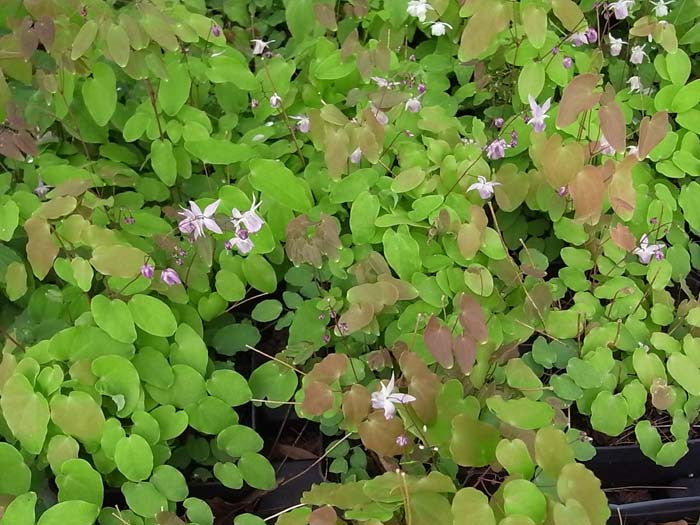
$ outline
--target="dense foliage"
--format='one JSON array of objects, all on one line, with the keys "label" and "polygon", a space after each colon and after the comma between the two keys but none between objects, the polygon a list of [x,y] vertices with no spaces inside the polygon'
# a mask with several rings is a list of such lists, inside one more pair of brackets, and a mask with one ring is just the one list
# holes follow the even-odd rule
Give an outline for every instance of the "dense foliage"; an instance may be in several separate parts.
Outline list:
[{"label": "dense foliage", "polygon": [[[261,436],[250,426],[249,407],[292,404],[300,416],[317,422],[328,441],[326,455],[336,482],[317,485],[277,521],[282,525],[351,523],[420,525],[452,522],[456,525],[603,525],[611,513],[598,479],[581,463],[594,455],[594,445],[636,442],[658,465],[674,465],[686,452],[691,425],[700,418],[700,183],[700,82],[697,78],[700,6],[696,0],[461,0],[111,0],[5,0],[0,4],[0,290],[0,335],[4,342],[0,373],[0,525],[212,524],[215,516],[204,500],[188,496],[193,483],[211,478],[232,489],[274,490],[278,481]],[[120,489],[129,509],[103,508],[105,490]],[[262,518],[246,513],[235,518],[235,525],[262,525]]]}]

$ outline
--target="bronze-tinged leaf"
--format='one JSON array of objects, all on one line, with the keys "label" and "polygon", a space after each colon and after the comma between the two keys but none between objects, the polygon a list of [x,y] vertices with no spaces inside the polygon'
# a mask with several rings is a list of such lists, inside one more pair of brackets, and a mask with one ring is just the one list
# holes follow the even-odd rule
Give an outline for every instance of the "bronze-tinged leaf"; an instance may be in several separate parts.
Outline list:
[{"label": "bronze-tinged leaf", "polygon": [[442,367],[449,369],[454,365],[454,359],[452,353],[452,335],[450,329],[435,316],[432,316],[427,325],[423,336],[426,346],[431,354]]},{"label": "bronze-tinged leaf", "polygon": [[619,247],[628,252],[632,252],[636,247],[636,240],[634,235],[626,225],[624,225],[619,223],[610,229],[611,240]]},{"label": "bronze-tinged leaf", "polygon": [[488,329],[482,307],[478,301],[472,296],[462,292],[459,302],[461,310],[459,316],[459,320],[464,332],[472,337],[478,343],[485,341],[488,337]]},{"label": "bronze-tinged leaf", "polygon": [[562,137],[558,134],[553,134],[544,146],[542,153],[542,173],[552,188],[557,189],[568,185],[571,179],[583,168],[584,162],[584,149],[580,143],[572,141],[562,146]]},{"label": "bronze-tinged leaf", "polygon": [[631,36],[642,37],[647,37],[653,33],[655,28],[656,28],[657,22],[655,19],[648,16],[644,16],[636,19],[633,26],[629,32]]},{"label": "bronze-tinged leaf", "polygon": [[529,291],[524,303],[523,308],[527,321],[534,326],[542,326],[542,319],[546,317],[553,301],[551,290],[548,284],[544,282],[539,282]]},{"label": "bronze-tinged leaf", "polygon": [[373,69],[372,56],[370,52],[364,49],[360,49],[357,55],[356,61],[358,70],[363,78],[368,78],[371,74]]},{"label": "bronze-tinged leaf", "polygon": [[319,381],[313,381],[304,388],[304,400],[301,406],[303,411],[314,416],[320,416],[333,407],[333,393],[330,387],[326,384]]},{"label": "bronze-tinged leaf", "polygon": [[390,67],[390,63],[391,53],[387,45],[387,40],[381,39],[376,48],[371,51],[372,59],[376,69],[384,73],[389,72]]},{"label": "bronze-tinged leaf", "polygon": [[157,525],[185,525],[185,522],[178,517],[174,512],[166,511],[161,511],[155,516]]},{"label": "bronze-tinged leaf", "polygon": [[600,74],[588,73],[584,73],[574,78],[566,87],[563,92],[557,116],[556,124],[558,128],[563,128],[575,122],[580,113],[593,108],[597,103],[602,94],[593,92],[601,78]]},{"label": "bronze-tinged leaf", "polygon": [[41,42],[45,49],[50,50],[54,41],[55,35],[55,30],[53,18],[49,16],[42,16],[39,20],[34,23],[34,28]]},{"label": "bronze-tinged leaf", "polygon": [[18,29],[19,45],[20,43],[20,50],[25,60],[29,59],[37,48],[39,43],[39,37],[34,27],[32,19],[29,17],[25,17]]},{"label": "bronze-tinged leaf", "polygon": [[20,151],[26,155],[33,156],[38,155],[38,150],[37,143],[36,139],[25,130],[20,130],[15,132],[13,136],[13,140]]},{"label": "bronze-tinged leaf", "polygon": [[326,384],[330,384],[339,379],[342,374],[346,371],[349,365],[349,359],[346,354],[338,353],[332,353],[322,359],[319,363],[315,364],[311,371],[307,375],[307,380],[319,381]]},{"label": "bronze-tinged leaf", "polygon": [[476,357],[476,347],[475,342],[470,335],[460,335],[453,341],[453,351],[455,360],[459,368],[463,374],[468,374],[472,369],[475,363]]},{"label": "bronze-tinged leaf", "polygon": [[356,28],[346,36],[341,46],[341,57],[344,61],[351,56],[361,47],[359,43],[359,34]]},{"label": "bronze-tinged leaf", "polygon": [[469,207],[470,213],[470,222],[475,225],[476,225],[480,232],[483,234],[488,224],[488,218],[482,206],[472,205]]},{"label": "bronze-tinged leaf", "polygon": [[317,22],[324,27],[334,32],[337,28],[337,24],[335,16],[335,12],[332,5],[328,4],[318,3],[314,5],[314,14]]},{"label": "bronze-tinged leaf", "polygon": [[367,359],[367,364],[371,370],[376,371],[380,371],[392,365],[391,353],[386,349],[381,349],[379,350],[372,351],[365,355]]},{"label": "bronze-tinged leaf", "polygon": [[335,130],[326,127],[324,158],[331,177],[338,178],[347,168],[347,164],[350,153],[349,148],[349,138],[347,133],[343,128]]},{"label": "bronze-tinged leaf", "polygon": [[[316,509],[310,514],[309,519],[309,525],[336,525],[338,517],[336,512],[333,507],[329,506],[325,506]],[[328,6],[327,4],[318,4],[315,6],[322,5]]]},{"label": "bronze-tinged leaf", "polygon": [[478,227],[472,223],[467,224],[462,224],[459,229],[457,237],[457,242],[460,253],[465,259],[470,259],[474,258],[482,244],[482,234]]},{"label": "bronze-tinged leaf", "polygon": [[366,108],[362,113],[363,121],[365,125],[372,133],[378,146],[381,147],[383,146],[385,137],[385,126],[378,122],[378,121],[374,114],[370,108]]},{"label": "bronze-tinged leaf", "polygon": [[441,385],[439,376],[432,372],[418,355],[410,351],[403,351],[398,362],[408,384],[408,393],[416,397],[416,401],[412,402],[411,406],[415,411],[422,422],[428,424],[434,421],[437,413],[436,404],[436,397]]},{"label": "bronze-tinged leaf", "polygon": [[508,28],[512,15],[512,7],[509,1],[498,0],[481,1],[462,32],[458,54],[459,60],[466,61],[477,58],[490,47],[496,36],[502,31]]},{"label": "bronze-tinged leaf", "polygon": [[602,132],[610,145],[618,152],[624,152],[626,147],[626,129],[623,112],[617,103],[614,99],[605,103],[599,110],[599,118]]},{"label": "bronze-tinged leaf", "polygon": [[403,449],[401,446],[396,443],[397,438],[404,434],[404,427],[401,418],[395,417],[389,420],[385,419],[383,411],[376,411],[369,415],[368,419],[360,424],[358,429],[362,443],[367,448],[383,456],[392,456],[401,454]]},{"label": "bronze-tinged leaf", "polygon": [[356,141],[361,150],[364,157],[372,164],[374,164],[378,161],[380,152],[380,146],[377,142],[373,133],[368,127],[361,127],[356,129],[355,133]]},{"label": "bronze-tinged leaf", "polygon": [[653,381],[650,389],[652,406],[659,410],[666,410],[673,404],[676,398],[676,395],[672,388],[667,385],[665,380],[658,378]]},{"label": "bronze-tinged leaf", "polygon": [[354,304],[349,307],[347,311],[342,314],[339,320],[339,335],[349,335],[367,326],[374,319],[374,308],[368,304]]},{"label": "bronze-tinged leaf", "polygon": [[356,429],[359,424],[367,417],[370,412],[371,404],[371,394],[364,386],[357,384],[353,384],[349,390],[343,394],[342,403],[342,410],[344,418],[343,424],[344,428],[351,430]]},{"label": "bronze-tinged leaf", "polygon": [[45,277],[51,268],[55,259],[59,252],[59,248],[51,232],[50,227],[46,219],[39,217],[31,217],[25,221],[24,228],[28,236],[28,241],[26,247],[27,257],[34,273],[37,278],[41,280]]},{"label": "bronze-tinged leaf", "polygon": [[552,0],[552,7],[554,15],[559,19],[562,24],[568,31],[573,32],[580,30],[585,29],[585,16],[577,4],[571,0]]},{"label": "bronze-tinged leaf", "polygon": [[603,167],[588,165],[583,168],[570,182],[568,188],[574,204],[575,210],[575,220],[593,225],[598,223],[602,210],[605,193],[605,182],[611,171]]},{"label": "bronze-tinged leaf", "polygon": [[14,138],[14,133],[9,130],[0,130],[0,156],[4,156],[16,160],[23,160],[24,156],[15,143]]},{"label": "bronze-tinged leaf", "polygon": [[616,169],[608,186],[608,198],[611,205],[616,214],[625,221],[629,221],[633,216],[636,205],[636,192],[633,185],[631,171],[638,161],[637,156],[630,155],[616,165]]},{"label": "bronze-tinged leaf", "polygon": [[409,283],[396,278],[389,274],[381,274],[378,278],[378,282],[387,283],[396,289],[398,295],[396,299],[400,301],[405,300],[411,300],[417,298],[419,294],[415,287]]},{"label": "bronze-tinged leaf", "polygon": [[663,140],[667,133],[668,129],[668,113],[665,111],[661,111],[654,114],[651,118],[647,117],[643,117],[640,127],[638,147],[638,157],[642,160],[646,158],[651,150]]}]

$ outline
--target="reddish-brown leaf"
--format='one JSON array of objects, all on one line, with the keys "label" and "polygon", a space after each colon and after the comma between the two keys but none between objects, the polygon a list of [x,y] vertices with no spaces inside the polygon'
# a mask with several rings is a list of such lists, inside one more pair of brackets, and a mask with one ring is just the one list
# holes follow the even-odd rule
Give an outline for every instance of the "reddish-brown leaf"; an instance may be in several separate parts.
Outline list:
[{"label": "reddish-brown leaf", "polygon": [[26,248],[27,257],[35,275],[40,280],[44,278],[51,268],[55,259],[59,252],[59,248],[53,236],[49,225],[45,218],[33,217],[26,220],[24,227],[28,237]]},{"label": "reddish-brown leaf", "polygon": [[638,161],[637,156],[631,155],[617,164],[615,171],[608,187],[608,197],[611,205],[616,214],[621,218],[626,221],[631,219],[636,206],[636,192],[633,185],[631,171],[634,166]]},{"label": "reddish-brown leaf", "polygon": [[395,417],[389,420],[385,419],[383,411],[374,411],[367,419],[359,425],[359,432],[362,443],[367,448],[383,456],[392,456],[401,454],[403,449],[396,442],[397,438],[404,433],[404,427],[401,418]]},{"label": "reddish-brown leaf", "polygon": [[328,4],[323,4],[319,3],[314,5],[314,11],[315,17],[319,24],[328,29],[335,31],[337,27],[336,19],[334,10],[332,5]]},{"label": "reddish-brown leaf", "polygon": [[[309,517],[309,525],[335,525],[337,522],[337,516],[336,512],[333,507],[329,506],[324,506],[314,510]],[[324,3],[319,5],[325,5]]]},{"label": "reddish-brown leaf", "polygon": [[556,123],[557,127],[562,128],[574,123],[581,112],[588,110],[594,107],[600,98],[600,93],[595,93],[594,91],[601,77],[597,74],[591,73],[585,73],[574,78],[567,86],[564,90],[559,107]]},{"label": "reddish-brown leaf", "polygon": [[460,335],[453,341],[453,351],[455,359],[459,368],[463,374],[468,374],[474,366],[476,358],[476,349],[475,342],[470,335]]},{"label": "reddish-brown leaf", "polygon": [[610,229],[610,234],[613,241],[617,246],[628,252],[630,252],[634,250],[636,246],[636,240],[634,235],[627,226],[619,223]]},{"label": "reddish-brown leaf", "polygon": [[355,384],[351,386],[350,390],[344,393],[342,401],[342,409],[344,418],[343,423],[345,427],[350,430],[354,430],[368,415],[370,411],[370,407],[371,395],[367,389],[361,385]]},{"label": "reddish-brown leaf", "polygon": [[[374,319],[374,310],[372,305],[364,304],[352,304],[345,313],[342,314],[339,320],[339,329],[342,333],[339,335],[349,335],[367,326]],[[341,331],[340,327],[343,327]]]},{"label": "reddish-brown leaf", "polygon": [[421,358],[416,353],[409,351],[403,351],[399,360],[399,364],[408,384],[408,393],[417,398],[411,405],[422,422],[429,423],[435,419],[437,411],[435,399],[440,388],[441,382],[439,376],[432,372]]},{"label": "reddish-brown leaf", "polygon": [[304,400],[302,404],[302,408],[305,412],[314,416],[319,416],[328,410],[333,407],[333,394],[331,389],[327,384],[317,381],[313,381],[304,388]]},{"label": "reddish-brown leaf", "polygon": [[359,47],[360,49],[359,40],[359,35],[357,29],[353,29],[353,31],[349,33],[343,41],[341,48],[341,58],[345,60],[356,52]]},{"label": "reddish-brown leaf", "polygon": [[568,185],[571,179],[583,168],[584,162],[584,150],[580,143],[573,141],[566,144],[562,144],[562,137],[558,134],[553,134],[549,139],[543,148],[541,160],[542,160],[542,172],[550,186],[558,190],[560,188]]},{"label": "reddish-brown leaf", "polygon": [[452,353],[452,335],[450,329],[446,326],[436,317],[432,316],[427,325],[424,334],[424,341],[430,353],[443,368],[450,369],[454,364],[454,359]]},{"label": "reddish-brown leaf", "polygon": [[668,114],[665,110],[654,114],[651,118],[647,117],[643,117],[640,127],[638,147],[638,155],[639,159],[645,159],[651,150],[663,140],[667,133],[668,127]]},{"label": "reddish-brown leaf", "polygon": [[584,167],[571,181],[568,187],[575,207],[575,220],[585,222],[594,225],[598,223],[602,209],[605,191],[606,170],[602,167],[588,165]]},{"label": "reddish-brown leaf", "polygon": [[50,49],[53,43],[55,35],[55,30],[52,17],[48,16],[43,16],[35,23],[34,28],[40,41],[47,50]]},{"label": "reddish-brown leaf", "polygon": [[507,28],[512,16],[512,7],[510,3],[502,0],[488,0],[480,2],[474,13],[469,19],[461,35],[460,45],[458,56],[462,62],[476,58],[489,48],[494,39],[499,33]]},{"label": "reddish-brown leaf", "polygon": [[346,354],[338,353],[332,353],[322,359],[319,363],[315,364],[311,371],[307,376],[308,380],[318,381],[326,384],[330,384],[337,380],[347,369],[349,364],[349,359]]},{"label": "reddish-brown leaf", "polygon": [[478,301],[470,295],[463,293],[460,299],[460,306],[461,310],[459,320],[464,332],[469,335],[478,343],[485,341],[488,336],[488,329],[483,311]]},{"label": "reddish-brown leaf", "polygon": [[615,100],[613,95],[612,100],[606,100],[605,104],[599,110],[599,118],[602,132],[610,145],[618,152],[624,152],[626,145],[626,129],[623,112]]}]

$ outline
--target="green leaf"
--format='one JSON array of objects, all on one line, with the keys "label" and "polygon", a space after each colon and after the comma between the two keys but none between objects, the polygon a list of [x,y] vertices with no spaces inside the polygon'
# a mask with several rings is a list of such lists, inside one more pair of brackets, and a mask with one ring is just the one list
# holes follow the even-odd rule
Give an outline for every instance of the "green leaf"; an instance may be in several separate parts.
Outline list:
[{"label": "green leaf", "polygon": [[222,369],[214,371],[206,383],[207,391],[212,395],[217,397],[231,406],[235,407],[249,402],[252,397],[252,393],[247,381],[242,375],[235,371]]},{"label": "green leaf", "polygon": [[112,397],[121,396],[123,405],[118,407],[117,414],[121,417],[129,416],[136,408],[141,398],[140,378],[137,371],[131,361],[119,355],[107,355],[99,357],[92,362],[91,371],[98,379],[94,386],[98,393]]},{"label": "green leaf", "polygon": [[173,439],[183,433],[186,429],[188,425],[188,418],[187,414],[184,410],[178,411],[171,405],[162,405],[154,409],[151,414],[158,422],[162,440],[168,440]]},{"label": "green leaf", "polygon": [[554,410],[548,403],[526,399],[516,399],[504,400],[501,396],[497,395],[487,399],[487,407],[502,421],[518,428],[529,430],[541,428],[549,424],[552,420],[554,416]]},{"label": "green leaf", "polygon": [[697,204],[700,200],[700,184],[694,181],[683,185],[680,194],[678,198],[678,202],[683,211],[683,217],[694,230],[700,231],[700,208]]},{"label": "green leaf", "polygon": [[25,264],[13,260],[7,267],[5,275],[6,293],[11,302],[23,297],[27,290],[27,273]]},{"label": "green leaf", "polygon": [[[258,91],[260,87],[254,75],[250,70],[246,61],[242,55],[226,56],[228,55],[219,55],[210,58],[209,62],[210,68],[206,72],[207,77],[213,84],[230,82],[240,89],[246,91]],[[230,47],[227,52],[232,52]]]},{"label": "green leaf", "polygon": [[283,306],[278,300],[264,300],[257,304],[251,313],[251,317],[258,322],[269,322],[278,318],[282,312]]},{"label": "green leaf", "polygon": [[508,440],[503,438],[499,443],[496,450],[496,456],[500,464],[507,470],[510,475],[519,475],[527,479],[531,478],[534,472],[535,466],[525,443],[519,439]]},{"label": "green leaf", "polygon": [[363,244],[371,241],[375,232],[375,227],[374,223],[378,215],[380,207],[380,203],[378,197],[368,192],[363,192],[353,201],[350,213],[349,225],[353,236],[353,242],[356,244]]},{"label": "green leaf", "polygon": [[472,292],[483,297],[487,297],[491,295],[494,289],[493,277],[487,268],[479,264],[471,264],[464,270],[464,280],[466,284]]},{"label": "green leaf", "polygon": [[522,103],[528,103],[530,94],[536,100],[543,89],[545,78],[545,71],[543,63],[539,61],[528,61],[521,70],[518,79],[518,93]]},{"label": "green leaf", "polygon": [[178,502],[183,501],[187,498],[189,491],[185,478],[181,472],[175,468],[169,465],[160,465],[153,470],[153,474],[150,481],[160,493],[164,495],[168,500]]},{"label": "green leaf", "polygon": [[117,443],[114,460],[119,470],[125,477],[131,481],[141,481],[147,479],[151,474],[153,467],[153,454],[149,445],[145,439],[139,435],[133,435],[121,438]]},{"label": "green leaf", "polygon": [[49,420],[49,406],[43,395],[35,392],[31,384],[25,376],[20,374],[15,374],[5,382],[0,399],[0,406],[4,418],[14,437],[19,440],[26,452],[33,454],[39,454],[42,450],[47,433]]},{"label": "green leaf", "polygon": [[97,271],[104,275],[126,278],[132,278],[138,275],[141,267],[146,259],[146,254],[139,249],[131,246],[121,245],[111,245],[107,244],[98,246],[93,250],[90,262]]},{"label": "green leaf", "polygon": [[31,472],[28,466],[26,465],[22,456],[18,450],[8,443],[0,442],[0,470],[3,474],[0,478],[0,494],[5,494],[19,496],[29,491],[31,479]]},{"label": "green leaf", "polygon": [[200,373],[200,375],[205,376],[208,362],[208,351],[204,342],[194,329],[190,325],[183,323],[178,328],[175,334],[175,338],[176,344],[171,347],[169,359],[172,365],[181,364],[187,365]]},{"label": "green leaf", "polygon": [[110,66],[101,62],[97,62],[93,67],[92,78],[86,79],[82,86],[82,94],[85,105],[93,119],[98,126],[106,126],[115,112],[117,100],[116,79],[114,72]]},{"label": "green leaf", "polygon": [[286,9],[284,10],[288,29],[295,39],[307,38],[310,34],[315,24],[315,20],[312,14],[313,10],[313,0],[287,0],[285,3]]},{"label": "green leaf", "polygon": [[547,503],[544,494],[540,491],[538,487],[531,482],[524,479],[515,479],[505,483],[503,487],[503,499],[504,509],[506,516],[516,515],[530,517],[534,523],[543,523],[547,509]]},{"label": "green leaf", "polygon": [[9,199],[0,205],[0,241],[11,241],[13,234],[19,223],[19,208],[13,200]]},{"label": "green leaf", "polygon": [[35,525],[35,509],[37,498],[35,492],[28,492],[17,497],[6,507],[3,514],[0,518],[0,525]]},{"label": "green leaf", "polygon": [[162,510],[168,508],[168,501],[166,497],[158,491],[152,483],[148,482],[135,483],[127,482],[122,485],[121,489],[126,499],[127,504],[130,509],[137,514],[146,518],[152,518]]},{"label": "green leaf", "polygon": [[245,285],[239,276],[234,272],[223,269],[216,273],[215,282],[216,291],[226,300],[232,302],[238,301],[244,298],[246,294]]},{"label": "green leaf", "polygon": [[472,487],[460,489],[455,495],[452,502],[452,507],[453,525],[496,525],[496,520],[493,511],[489,505],[488,498],[484,493]]},{"label": "green leaf", "polygon": [[672,378],[684,389],[691,395],[696,396],[700,396],[700,370],[693,360],[689,357],[683,354],[677,352],[670,355],[667,361],[667,369]]},{"label": "green leaf", "polygon": [[689,57],[682,49],[678,49],[675,53],[666,54],[666,65],[670,79],[673,84],[683,86],[690,76],[691,68],[691,62]]},{"label": "green leaf", "polygon": [[113,60],[121,67],[126,67],[129,61],[130,53],[130,42],[128,34],[120,25],[114,24],[108,30],[106,38],[107,48]]},{"label": "green leaf", "polygon": [[228,462],[226,463],[217,462],[214,466],[213,471],[216,478],[226,487],[236,490],[242,488],[244,483],[242,475],[238,467],[233,463]]},{"label": "green leaf", "polygon": [[97,295],[93,297],[90,305],[92,314],[96,324],[114,339],[124,343],[133,343],[136,339],[137,335],[131,313],[126,303],[118,299],[111,300],[103,295]]},{"label": "green leaf", "polygon": [[218,398],[211,396],[205,396],[193,404],[186,406],[190,426],[202,433],[207,434],[217,434],[228,426],[236,423],[238,419],[234,410],[227,404]]},{"label": "green leaf", "polygon": [[625,399],[622,395],[614,395],[607,391],[601,391],[596,397],[591,406],[591,424],[594,429],[610,436],[617,436],[621,434],[627,426],[628,412],[627,403]]},{"label": "green leaf", "polygon": [[177,114],[189,98],[191,83],[190,75],[187,66],[183,63],[172,61],[165,66],[169,77],[160,81],[157,99],[160,106],[167,115],[173,116]]},{"label": "green leaf", "polygon": [[[258,399],[266,399],[284,402],[288,401],[294,394],[296,390],[298,382],[296,373],[288,367],[274,361],[268,361],[254,370],[251,374],[249,380],[249,385],[254,397]],[[267,404],[272,407],[276,406],[273,402]]]},{"label": "green leaf", "polygon": [[421,269],[421,262],[418,243],[410,234],[407,229],[400,228],[397,232],[391,229],[387,229],[384,234],[382,239],[384,250],[384,255],[388,263],[400,278],[410,282],[412,275]]},{"label": "green leaf", "polygon": [[73,41],[71,53],[71,60],[75,61],[81,57],[88,49],[92,44],[97,34],[98,29],[98,25],[96,21],[92,19],[90,19],[85,22],[76,35]]},{"label": "green leaf", "polygon": [[135,324],[141,329],[150,334],[160,337],[168,337],[173,335],[177,329],[177,323],[171,310],[166,303],[156,298],[141,294],[137,294],[132,297],[128,304]]},{"label": "green leaf", "polygon": [[270,490],[276,487],[276,478],[275,471],[268,459],[261,455],[253,452],[247,452],[242,455],[238,462],[238,467],[246,483],[254,488],[262,490]]},{"label": "green leaf", "polygon": [[86,461],[82,459],[69,459],[62,464],[61,469],[61,473],[56,478],[56,484],[58,488],[58,501],[64,501],[79,500],[96,505],[98,507],[102,508],[104,490],[100,474]]},{"label": "green leaf", "polygon": [[682,113],[695,108],[700,104],[700,78],[682,87],[674,97],[671,103],[671,110],[676,113]]},{"label": "green leaf", "polygon": [[100,508],[94,504],[78,500],[61,502],[48,508],[41,516],[36,525],[92,525],[95,521],[100,512]]},{"label": "green leaf", "polygon": [[251,428],[241,425],[233,425],[222,430],[217,436],[217,446],[228,454],[233,457],[241,457],[247,452],[258,452],[263,449],[264,443],[260,435]]},{"label": "green leaf", "polygon": [[243,260],[242,268],[245,278],[252,287],[262,292],[271,293],[275,291],[277,287],[277,279],[273,266],[264,258],[258,254],[251,254]]},{"label": "green leaf", "polygon": [[137,353],[131,361],[137,370],[141,380],[146,383],[160,388],[167,389],[173,384],[174,376],[170,364],[162,353],[149,347],[142,347]]},{"label": "green leaf", "polygon": [[86,443],[99,442],[104,427],[105,421],[101,408],[88,393],[80,391],[72,391],[68,396],[57,394],[52,397],[50,401],[51,420],[66,434]]},{"label": "green leaf", "polygon": [[252,157],[254,152],[252,148],[245,144],[237,144],[233,143],[228,140],[210,138],[206,140],[185,142],[185,149],[189,153],[203,162],[209,164],[221,164],[223,165],[246,161]]},{"label": "green leaf", "polygon": [[461,466],[476,467],[481,467],[491,464],[496,458],[496,449],[500,439],[500,434],[496,427],[478,420],[469,414],[460,414],[452,419],[452,430],[450,446],[450,451],[455,462]]},{"label": "green leaf", "polygon": [[183,505],[187,510],[187,517],[192,522],[201,525],[213,525],[213,521],[214,519],[212,511],[206,502],[195,497],[186,499]]},{"label": "green leaf", "polygon": [[151,144],[151,163],[153,170],[160,180],[168,186],[173,186],[177,178],[177,165],[173,150],[172,143],[167,139],[156,139]]},{"label": "green leaf", "polygon": [[261,192],[264,198],[269,198],[295,211],[303,213],[309,211],[312,205],[306,186],[302,181],[303,179],[297,176],[283,164],[279,161],[266,159],[256,159],[251,161],[250,166],[251,172],[249,177],[250,183],[255,189]]}]

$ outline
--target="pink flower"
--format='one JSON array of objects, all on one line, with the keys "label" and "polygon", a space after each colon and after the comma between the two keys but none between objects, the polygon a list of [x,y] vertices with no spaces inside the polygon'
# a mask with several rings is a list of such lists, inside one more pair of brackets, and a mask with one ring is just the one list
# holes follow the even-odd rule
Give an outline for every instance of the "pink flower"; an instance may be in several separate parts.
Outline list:
[{"label": "pink flower", "polygon": [[360,147],[358,147],[351,153],[350,158],[350,162],[354,164],[358,164],[361,162],[362,156],[362,151]]},{"label": "pink flower", "polygon": [[297,129],[303,133],[307,133],[310,129],[310,120],[307,116],[303,115],[296,115],[291,117],[292,119],[297,120]]},{"label": "pink flower", "polygon": [[212,36],[219,37],[222,33],[221,27],[215,24],[214,24],[211,29]]},{"label": "pink flower", "polygon": [[145,264],[141,267],[140,272],[143,277],[147,279],[151,279],[153,277],[154,273],[154,265]]},{"label": "pink flower", "polygon": [[181,232],[187,234],[192,234],[195,239],[205,235],[205,229],[215,233],[222,233],[221,229],[212,217],[220,204],[220,200],[217,200],[206,207],[203,212],[194,201],[190,201],[190,210],[183,208],[183,211],[178,213],[185,218],[179,222],[178,227]]},{"label": "pink flower", "polygon": [[486,150],[488,159],[495,160],[505,157],[505,151],[507,147],[507,142],[503,139],[495,139],[487,146]]},{"label": "pink flower", "polygon": [[501,129],[502,128],[504,124],[504,120],[502,117],[498,117],[493,120],[493,124],[497,129]]},{"label": "pink flower", "polygon": [[247,254],[254,248],[254,244],[249,237],[249,232],[244,228],[238,228],[236,232],[236,236],[228,240],[225,245],[226,249],[231,250],[236,247],[243,255]]},{"label": "pink flower", "polygon": [[627,18],[629,15],[629,8],[634,5],[634,0],[618,0],[610,3],[609,7],[614,13],[616,19],[621,20]]},{"label": "pink flower", "polygon": [[397,445],[402,447],[407,446],[409,442],[408,438],[404,435],[399,435],[396,439],[396,441],[395,441]]},{"label": "pink flower", "polygon": [[562,60],[562,64],[565,69],[570,69],[573,65],[573,60],[572,58],[567,56]]},{"label": "pink flower", "polygon": [[611,155],[609,156],[615,155],[616,151],[608,141],[604,135],[601,135],[600,139],[598,142],[598,152],[607,155]]},{"label": "pink flower", "polygon": [[165,283],[165,284],[169,286],[173,286],[179,284],[181,284],[181,280],[179,276],[175,270],[171,268],[165,268],[161,273],[161,281]]},{"label": "pink flower", "polygon": [[263,202],[261,201],[256,204],[255,194],[253,196],[253,202],[250,209],[248,211],[241,213],[237,208],[233,208],[232,213],[232,222],[237,228],[242,223],[247,231],[246,233],[256,233],[261,229],[265,222],[257,213],[257,210]]},{"label": "pink flower", "polygon": [[570,42],[575,47],[583,46],[589,43],[587,37],[586,33],[582,31],[582,32],[573,33],[569,38]]},{"label": "pink flower", "polygon": [[597,42],[598,36],[598,34],[595,28],[591,27],[590,27],[586,29],[585,34],[588,43],[591,44]]},{"label": "pink flower", "polygon": [[494,188],[502,183],[489,181],[483,176],[478,176],[478,182],[471,184],[467,190],[467,192],[474,190],[477,190],[481,198],[486,200],[492,197],[495,191]]},{"label": "pink flower", "polygon": [[420,94],[416,97],[412,97],[407,100],[405,104],[405,110],[412,113],[416,113],[420,111],[422,106],[420,100]]}]

